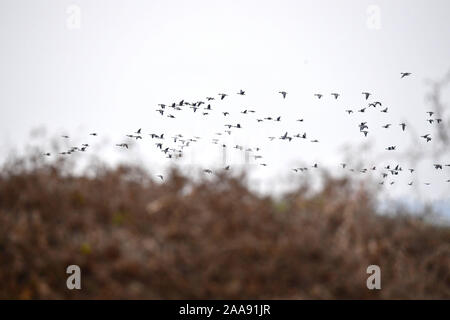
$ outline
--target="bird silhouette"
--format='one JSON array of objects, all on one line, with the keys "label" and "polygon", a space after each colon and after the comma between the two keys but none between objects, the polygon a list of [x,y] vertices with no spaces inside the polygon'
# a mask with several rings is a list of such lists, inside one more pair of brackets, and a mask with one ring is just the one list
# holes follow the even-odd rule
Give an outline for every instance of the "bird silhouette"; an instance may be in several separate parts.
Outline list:
[{"label": "bird silhouette", "polygon": [[280,94],[282,94],[284,100],[286,98],[287,92],[283,91],[279,91]]},{"label": "bird silhouette", "polygon": [[287,132],[282,136],[281,135],[280,139],[284,140],[288,139],[290,141],[293,139],[290,137],[288,137],[288,132]]},{"label": "bird silhouette", "polygon": [[411,73],[407,72],[401,72],[401,78],[404,78],[411,75]]},{"label": "bird silhouette", "polygon": [[373,102],[374,107],[381,106],[382,106],[382,103],[378,101],[374,101],[376,102]]},{"label": "bird silhouette", "polygon": [[362,122],[358,125],[360,129],[360,131],[362,131],[365,129],[368,129],[367,122]]}]

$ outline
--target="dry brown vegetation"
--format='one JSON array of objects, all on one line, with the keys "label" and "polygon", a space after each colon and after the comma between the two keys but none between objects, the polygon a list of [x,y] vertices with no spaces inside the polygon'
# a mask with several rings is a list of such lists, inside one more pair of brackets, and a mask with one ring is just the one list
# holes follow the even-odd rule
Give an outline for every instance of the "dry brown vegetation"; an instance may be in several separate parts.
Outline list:
[{"label": "dry brown vegetation", "polygon": [[[31,163],[16,160],[3,168],[0,177],[0,298],[15,299],[80,299],[116,298],[159,299],[240,298],[333,299],[450,298],[450,231],[448,227],[432,225],[407,215],[382,216],[375,213],[373,194],[361,186],[356,187],[346,179],[327,178],[323,191],[311,193],[306,185],[276,200],[253,193],[246,186],[243,178],[224,175],[195,183],[175,170],[161,184],[139,168],[121,167],[114,169],[96,168],[93,176],[72,176],[63,162],[48,165],[37,160]],[[382,290],[369,291],[366,287],[366,267],[372,264],[380,265],[382,272]],[[69,291],[66,287],[66,266],[78,264],[82,270],[82,290]]]}]

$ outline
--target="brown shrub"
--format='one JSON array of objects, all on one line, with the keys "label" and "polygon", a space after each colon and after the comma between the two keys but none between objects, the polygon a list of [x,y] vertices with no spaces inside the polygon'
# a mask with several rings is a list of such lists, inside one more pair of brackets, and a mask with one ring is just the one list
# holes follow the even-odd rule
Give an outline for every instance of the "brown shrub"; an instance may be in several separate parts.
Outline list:
[{"label": "brown shrub", "polygon": [[[212,180],[194,182],[174,170],[164,183],[155,182],[142,169],[126,167],[98,170],[96,176],[74,176],[66,172],[62,162],[51,165],[38,163],[30,167],[18,164],[5,166],[0,177],[0,298],[15,299],[96,299],[100,298],[177,299],[223,298],[228,299],[313,299],[450,298],[450,232],[448,227],[432,225],[417,218],[402,216],[381,216],[375,212],[372,195],[363,187],[354,187],[349,180],[328,178],[322,191],[311,193],[305,186],[276,200],[256,194],[246,187],[242,178],[222,174]],[[66,267],[73,263],[82,268],[82,290],[69,291],[66,287]],[[366,288],[366,267],[372,264],[380,265],[382,272],[382,290],[371,291]]]}]

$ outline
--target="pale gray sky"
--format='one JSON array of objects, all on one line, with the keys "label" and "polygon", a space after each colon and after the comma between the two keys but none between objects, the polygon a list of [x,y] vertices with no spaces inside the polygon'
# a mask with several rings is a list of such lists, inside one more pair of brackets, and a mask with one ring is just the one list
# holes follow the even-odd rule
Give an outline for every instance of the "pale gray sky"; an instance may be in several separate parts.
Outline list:
[{"label": "pale gray sky", "polygon": [[[47,138],[67,134],[72,137],[69,146],[87,142],[95,145],[90,151],[109,161],[141,159],[158,173],[168,162],[155,148],[154,142],[147,137],[127,153],[113,146],[125,140],[123,136],[142,127],[144,132],[166,132],[167,137],[179,132],[187,136],[199,135],[209,142],[216,132],[223,132],[224,119],[218,111],[229,110],[232,114],[227,122],[243,124],[244,128],[226,139],[227,143],[261,147],[268,168],[255,169],[254,176],[261,181],[270,181],[270,187],[286,183],[291,168],[302,162],[309,166],[315,162],[337,169],[343,158],[342,145],[357,147],[370,144],[372,150],[359,154],[367,165],[381,166],[390,162],[384,148],[392,144],[404,149],[410,145],[410,136],[401,132],[397,124],[407,120],[420,135],[430,132],[425,113],[430,107],[425,99],[427,88],[424,79],[440,79],[450,68],[450,2],[445,0],[422,1],[333,1],[143,1],[91,0],[87,1],[0,0],[0,143],[2,150],[19,149],[29,143],[30,130],[46,127]],[[189,111],[178,112],[176,119],[161,118],[155,111],[157,104],[182,100],[196,101],[220,92],[233,94],[223,101],[214,103],[215,112],[206,119]],[[422,199],[449,199],[450,185],[432,167],[432,161],[420,166],[417,182],[433,182],[431,187],[420,187]],[[221,166],[220,147],[205,143],[186,152],[184,163],[216,168]],[[374,111],[349,117],[343,110],[366,107],[361,91],[369,91],[390,110],[387,115]],[[292,134],[307,132],[310,138],[320,140],[319,145],[297,140],[291,143],[280,141],[269,143],[267,136],[279,136],[286,131]],[[410,192],[406,183],[411,180],[405,173],[387,193],[404,196]],[[282,122],[257,124],[255,118],[282,115]],[[357,124],[366,120],[371,128],[366,140],[359,134]],[[257,110],[256,116],[244,116],[238,112],[246,108]],[[240,162],[241,157],[230,149],[230,162]],[[413,77],[399,80],[402,71],[413,72]],[[86,135],[92,130],[100,133],[96,141]],[[337,102],[330,97],[331,91],[343,94]],[[234,94],[241,88],[248,92],[243,98]],[[431,148],[418,138],[417,148]],[[280,99],[279,90],[288,91],[286,100]],[[385,130],[379,126],[392,122],[393,129]],[[325,97],[319,101],[312,95],[318,91]],[[44,150],[50,146],[38,140]],[[303,125],[294,121],[304,117]],[[408,167],[407,161],[402,159],[401,165]]]}]

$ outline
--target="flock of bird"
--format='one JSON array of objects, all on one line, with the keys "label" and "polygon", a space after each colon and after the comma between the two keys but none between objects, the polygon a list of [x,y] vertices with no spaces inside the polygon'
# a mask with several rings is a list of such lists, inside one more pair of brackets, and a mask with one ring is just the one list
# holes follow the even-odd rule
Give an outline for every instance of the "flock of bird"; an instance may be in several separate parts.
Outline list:
[{"label": "flock of bird", "polygon": [[[125,135],[126,139],[140,140],[147,136],[154,141],[155,148],[162,152],[169,159],[177,159],[183,157],[184,150],[200,140],[199,136],[186,137],[180,133],[167,138],[164,133],[146,133],[140,128],[134,132]],[[198,113],[205,117],[216,110],[216,106],[212,106],[216,97],[209,96],[202,100],[191,102],[184,100],[167,104],[159,103],[155,111],[162,117],[176,119],[176,113],[182,110],[191,109],[193,113]],[[350,109],[344,110],[349,116],[355,112],[366,113],[370,110],[378,110],[382,113],[389,113],[389,108],[384,106],[381,101],[370,101],[372,94],[368,92],[361,92],[368,106],[356,110]],[[383,185],[388,177],[394,177],[407,170],[412,175],[415,171],[414,167],[405,170],[398,164],[390,164],[381,168],[380,175],[382,179],[379,184]],[[262,159],[261,148],[257,147],[250,148],[235,144],[234,149],[250,153],[259,166],[269,166]],[[278,139],[290,142],[295,139],[308,139],[307,133],[290,134],[285,130],[279,137],[273,136],[267,137],[270,142]],[[224,123],[225,129],[221,132],[217,132],[216,136],[231,135],[236,130],[242,130],[243,126],[239,123],[230,123]],[[87,142],[81,145],[59,153],[66,156],[78,152],[86,152],[90,146]],[[346,163],[340,163],[341,167],[350,171],[364,173],[377,170],[377,166],[371,166],[367,168],[357,169],[350,168]],[[258,117],[255,119],[258,123],[270,121],[275,122],[282,122],[281,116],[277,115],[273,116]],[[369,124],[367,120],[358,124],[359,132],[366,138],[369,133]],[[433,118],[434,111],[425,112],[430,117],[425,120],[431,124],[441,125],[442,118]],[[301,173],[310,169],[313,170],[319,167],[316,162],[310,168],[306,167],[291,168],[293,172]],[[214,138],[211,142],[226,149],[227,145],[218,138]],[[116,143],[117,148],[130,149],[130,142]],[[431,132],[420,136],[426,142],[432,142]],[[245,109],[239,112],[244,115],[257,114],[255,110]],[[403,133],[408,128],[406,123],[403,122],[396,124]],[[435,170],[443,170],[443,167],[450,167],[450,164],[434,164]],[[216,98],[224,101],[230,95],[225,93],[219,93]],[[287,99],[289,94],[285,91],[279,91],[282,100]],[[341,94],[334,92],[329,95],[335,100],[339,99]],[[220,111],[225,120],[230,116],[230,111]],[[315,93],[314,97],[320,100],[324,98],[324,93]],[[387,123],[381,126],[382,129],[390,129],[394,124]],[[393,145],[384,149],[393,152],[397,150],[397,146]],[[400,74],[401,79],[410,76],[409,71]],[[207,168],[202,171],[207,174],[213,174],[213,170]],[[246,95],[246,91],[241,89],[236,94],[242,96]],[[319,143],[317,138],[309,139],[310,143]],[[99,133],[93,132],[89,136],[97,137]],[[229,164],[220,170],[230,170]],[[164,180],[164,175],[158,174],[159,179]],[[63,139],[71,139],[66,135],[62,135]],[[396,181],[388,181],[388,184],[393,185]],[[303,122],[305,119],[296,119],[297,122]],[[44,156],[52,156],[48,151]],[[430,185],[430,182],[425,182],[424,185]],[[411,187],[412,181],[407,184]],[[171,141],[176,145],[170,145]],[[446,182],[450,182],[449,178]]]}]

